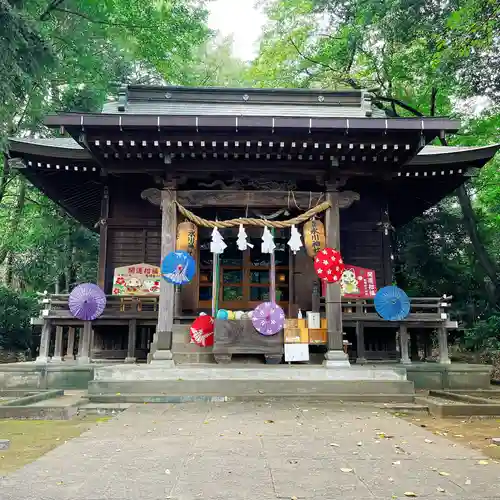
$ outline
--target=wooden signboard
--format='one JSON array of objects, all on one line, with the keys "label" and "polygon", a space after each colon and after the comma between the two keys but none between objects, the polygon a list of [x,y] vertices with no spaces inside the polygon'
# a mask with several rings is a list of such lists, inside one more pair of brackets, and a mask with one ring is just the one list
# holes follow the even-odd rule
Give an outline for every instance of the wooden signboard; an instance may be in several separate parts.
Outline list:
[{"label": "wooden signboard", "polygon": [[[342,297],[351,298],[359,298],[363,299],[374,298],[377,292],[376,278],[375,271],[371,269],[367,269],[356,266],[345,264],[345,269],[340,280],[341,292]],[[326,296],[326,288],[327,284],[323,280],[322,285],[322,292],[323,296]]]},{"label": "wooden signboard", "polygon": [[150,264],[142,263],[115,268],[113,282],[112,295],[134,295],[134,296],[159,295],[160,291],[160,286],[161,272],[159,267]]}]

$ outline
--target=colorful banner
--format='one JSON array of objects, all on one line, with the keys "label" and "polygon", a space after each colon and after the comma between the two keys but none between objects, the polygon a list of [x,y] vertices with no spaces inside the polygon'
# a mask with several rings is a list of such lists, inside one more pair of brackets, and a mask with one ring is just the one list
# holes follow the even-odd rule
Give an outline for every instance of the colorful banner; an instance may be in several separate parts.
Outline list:
[{"label": "colorful banner", "polygon": [[160,284],[161,272],[159,267],[145,263],[141,263],[115,268],[114,275],[112,293],[114,295],[134,295],[138,296],[151,295],[159,295],[160,289]]},{"label": "colorful banner", "polygon": [[[340,281],[342,297],[351,298],[374,298],[377,292],[376,277],[374,270],[362,268],[361,267],[345,264],[345,268]],[[327,283],[322,280],[322,293],[325,297]]]}]

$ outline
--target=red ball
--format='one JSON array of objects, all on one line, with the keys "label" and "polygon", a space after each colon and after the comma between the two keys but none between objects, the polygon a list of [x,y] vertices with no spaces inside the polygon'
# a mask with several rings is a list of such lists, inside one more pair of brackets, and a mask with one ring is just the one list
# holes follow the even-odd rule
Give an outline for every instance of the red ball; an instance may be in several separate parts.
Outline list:
[{"label": "red ball", "polygon": [[336,250],[328,247],[317,253],[314,262],[315,271],[320,279],[329,283],[337,283],[339,282],[345,267],[341,254]]}]

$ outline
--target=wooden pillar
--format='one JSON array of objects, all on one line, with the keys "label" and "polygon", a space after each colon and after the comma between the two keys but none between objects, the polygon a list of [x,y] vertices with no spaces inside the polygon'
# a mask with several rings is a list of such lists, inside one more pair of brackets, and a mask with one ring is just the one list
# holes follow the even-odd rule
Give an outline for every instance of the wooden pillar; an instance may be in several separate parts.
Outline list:
[{"label": "wooden pillar", "polygon": [[412,364],[409,356],[409,336],[407,326],[401,323],[399,333],[400,340],[401,358],[401,363],[406,364]]},{"label": "wooden pillar", "polygon": [[61,362],[62,360],[63,337],[63,327],[61,326],[56,326],[56,332],[55,343],[54,354],[52,358],[52,361],[57,362]]},{"label": "wooden pillar", "polygon": [[442,326],[438,329],[439,353],[439,364],[451,364],[451,361],[449,357],[448,344],[448,331],[446,327]]},{"label": "wooden pillar", "polygon": [[51,320],[45,319],[42,328],[40,344],[39,353],[36,359],[35,363],[44,364],[48,362],[48,358],[51,335],[52,325]]},{"label": "wooden pillar", "polygon": [[[325,356],[324,366],[328,367],[350,367],[348,355],[343,351],[342,312],[340,283],[329,283],[326,287],[326,309],[328,344],[328,350]],[[330,189],[326,194],[326,201],[330,202],[331,206],[326,212],[325,223],[326,221],[326,246],[336,249],[340,249],[340,231],[339,200],[338,193]]]},{"label": "wooden pillar", "polygon": [[181,290],[182,292],[182,288],[179,284],[179,286],[175,286],[174,297],[174,317],[179,319],[182,315],[182,297]]},{"label": "wooden pillar", "polygon": [[78,349],[77,362],[81,364],[86,364],[90,363],[89,351],[90,347],[90,341],[92,333],[92,326],[90,321],[85,321],[83,325],[83,329],[80,330],[80,334],[79,343]]},{"label": "wooden pillar", "polygon": [[[172,345],[172,334],[174,311],[174,295],[175,289],[174,285],[169,283],[162,279],[160,289],[158,320],[156,331],[151,348],[150,362],[155,363],[162,363],[163,365],[173,367],[174,365],[171,349]],[[161,193],[162,223],[161,238],[161,256],[162,260],[169,253],[175,250],[176,228],[177,210],[175,205],[176,195],[175,189],[164,189]]]},{"label": "wooden pillar", "polygon": [[412,362],[416,362],[419,361],[419,340],[420,336],[418,331],[413,331],[409,333],[410,341],[410,358]]},{"label": "wooden pillar", "polygon": [[312,294],[312,312],[320,313],[320,310],[321,287],[322,286],[321,282],[319,279],[315,279],[313,283]]},{"label": "wooden pillar", "polygon": [[362,321],[357,321],[356,324],[357,351],[357,355],[356,364],[362,364],[366,363],[365,350],[364,326]]},{"label": "wooden pillar", "polygon": [[101,203],[101,214],[99,222],[100,233],[99,244],[99,253],[98,276],[98,284],[105,292],[106,278],[107,254],[108,240],[108,228],[107,221],[109,214],[109,196],[108,187],[104,185]]},{"label": "wooden pillar", "polygon": [[124,363],[135,363],[136,359],[135,354],[136,341],[137,329],[137,321],[138,320],[134,319],[129,320],[128,339],[128,347],[127,356]]},{"label": "wooden pillar", "polygon": [[65,360],[74,360],[74,356],[73,352],[74,352],[75,331],[75,327],[69,327],[68,330],[68,337],[67,348],[65,358]]}]

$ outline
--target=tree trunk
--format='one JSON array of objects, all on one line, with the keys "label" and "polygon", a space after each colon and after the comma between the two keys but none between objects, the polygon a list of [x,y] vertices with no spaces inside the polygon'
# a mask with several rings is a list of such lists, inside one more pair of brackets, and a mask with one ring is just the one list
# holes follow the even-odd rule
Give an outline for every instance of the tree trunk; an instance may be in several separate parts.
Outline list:
[{"label": "tree trunk", "polygon": [[7,156],[3,153],[3,167],[2,171],[0,175],[0,203],[1,203],[5,194],[10,175],[10,169]]},{"label": "tree trunk", "polygon": [[461,185],[456,192],[463,216],[463,222],[472,244],[475,253],[479,263],[485,273],[489,278],[495,290],[494,295],[496,298],[495,302],[500,299],[500,286],[497,267],[487,251],[479,233],[477,229],[477,221],[471,201],[465,185]]}]

